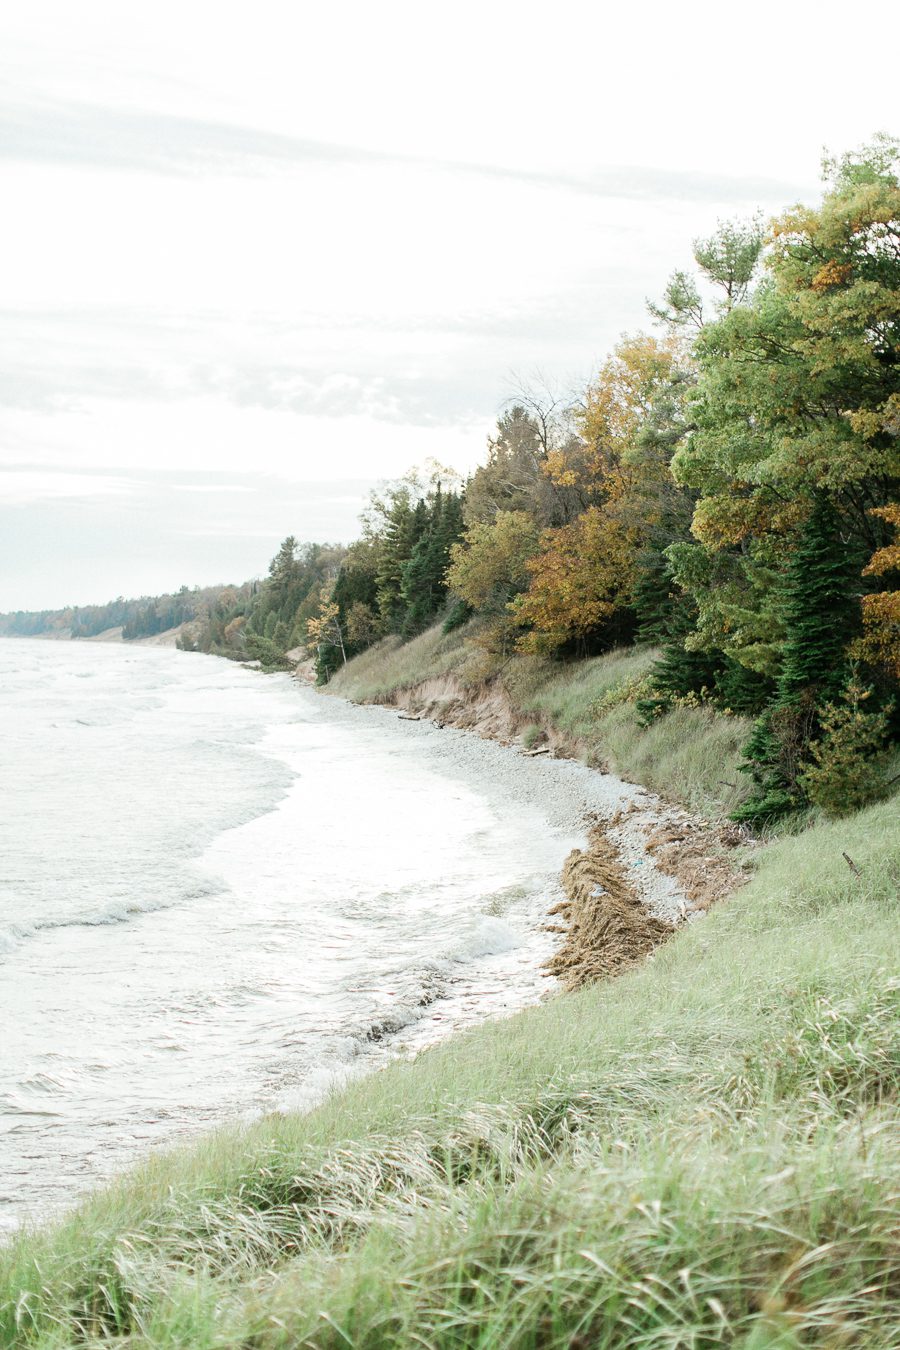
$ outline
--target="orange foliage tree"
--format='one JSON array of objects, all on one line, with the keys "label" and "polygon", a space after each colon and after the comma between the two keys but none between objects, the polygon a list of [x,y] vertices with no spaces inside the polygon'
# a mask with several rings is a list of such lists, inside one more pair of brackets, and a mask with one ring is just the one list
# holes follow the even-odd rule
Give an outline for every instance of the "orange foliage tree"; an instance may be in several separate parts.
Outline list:
[{"label": "orange foliage tree", "polygon": [[636,552],[633,533],[600,507],[591,506],[567,526],[542,531],[540,551],[530,561],[531,583],[527,593],[516,598],[511,607],[517,622],[530,630],[519,639],[521,650],[551,651],[573,638],[582,637],[603,626],[630,597]]},{"label": "orange foliage tree", "polygon": [[584,405],[577,420],[579,436],[548,453],[543,471],[555,486],[568,494],[576,515],[566,525],[541,531],[539,550],[528,564],[531,580],[527,593],[516,598],[510,607],[518,624],[529,630],[518,641],[523,650],[550,651],[575,638],[584,637],[600,629],[631,600],[637,556],[650,522],[646,478],[649,466],[634,457],[636,439],[658,393],[670,382],[676,357],[676,341],[641,335],[623,339],[586,392]]},{"label": "orange foliage tree", "polygon": [[[895,679],[900,679],[900,589],[895,588],[863,596],[863,635],[855,645],[856,653],[874,665],[881,666]],[[876,551],[864,571],[864,575],[882,576],[891,572],[900,572],[900,533],[894,543]],[[879,517],[900,532],[900,503],[894,503],[873,510],[871,514]]]},{"label": "orange foliage tree", "polygon": [[645,334],[623,338],[586,391],[583,405],[575,421],[579,435],[547,454],[543,471],[555,486],[569,490],[575,497],[578,510],[622,497],[635,476],[629,470],[629,456],[640,428],[647,418],[656,396],[670,382],[679,346],[674,338],[659,339]]}]

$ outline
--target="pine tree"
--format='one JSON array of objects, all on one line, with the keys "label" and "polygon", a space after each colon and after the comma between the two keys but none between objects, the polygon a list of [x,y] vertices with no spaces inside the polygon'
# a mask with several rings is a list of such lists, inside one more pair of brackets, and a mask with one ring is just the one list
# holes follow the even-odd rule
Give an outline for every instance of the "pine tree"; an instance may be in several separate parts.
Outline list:
[{"label": "pine tree", "polygon": [[844,541],[839,517],[830,499],[818,496],[785,572],[782,588],[782,606],[786,635],[775,703],[759,719],[744,750],[745,762],[740,769],[751,776],[754,786],[750,798],[734,814],[734,819],[759,824],[768,822],[803,804],[806,798],[802,777],[810,743],[819,731],[819,709],[839,694],[846,682],[848,670],[846,649],[860,627],[860,561],[857,547]]},{"label": "pine tree", "polygon": [[694,631],[696,609],[689,596],[676,593],[670,597],[668,614],[663,617],[660,625],[666,637],[660,656],[651,669],[653,696],[638,701],[638,715],[646,723],[665,712],[675,699],[704,694],[713,690],[722,665],[721,653],[690,649],[684,644]]},{"label": "pine tree", "polygon": [[428,522],[403,569],[401,593],[405,611],[401,629],[405,636],[411,636],[423,630],[435,617],[446,602],[447,592],[446,572],[450,561],[450,548],[462,534],[462,502],[456,493],[444,494],[438,482],[430,505]]},{"label": "pine tree", "polygon": [[639,641],[654,643],[665,642],[668,636],[668,628],[673,609],[673,582],[666,558],[661,552],[647,550],[637,559],[637,578],[633,589],[632,600],[637,622],[637,637]]},{"label": "pine tree", "polygon": [[774,697],[777,691],[777,682],[772,678],[749,668],[729,656],[725,656],[720,670],[715,679],[715,701],[722,708],[734,713],[758,715]]},{"label": "pine tree", "polygon": [[815,689],[817,702],[823,702],[843,688],[847,673],[846,647],[860,629],[861,561],[858,550],[843,541],[840,518],[829,500],[821,496],[816,502],[787,569],[783,609],[787,635],[783,650],[783,662],[778,684],[779,702],[795,701],[806,689]]},{"label": "pine tree", "polygon": [[416,544],[428,525],[428,506],[421,497],[414,508],[410,505],[409,493],[405,490],[397,493],[391,505],[383,541],[383,548],[377,578],[379,611],[386,631],[399,632],[402,628],[406,607],[403,596],[403,568],[410,559]]}]

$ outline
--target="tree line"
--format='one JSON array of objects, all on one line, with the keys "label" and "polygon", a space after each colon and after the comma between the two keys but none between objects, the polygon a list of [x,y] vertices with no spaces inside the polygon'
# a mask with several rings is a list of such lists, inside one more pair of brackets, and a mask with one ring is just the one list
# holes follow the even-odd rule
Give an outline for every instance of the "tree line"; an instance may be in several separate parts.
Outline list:
[{"label": "tree line", "polygon": [[649,307],[657,331],[623,337],[580,398],[565,402],[531,394],[507,408],[489,442],[487,459],[459,492],[400,484],[373,502],[361,540],[349,549],[308,628],[323,678],[352,653],[387,633],[411,636],[443,611],[445,628],[473,615],[472,639],[499,657],[519,651],[566,658],[638,640],[658,644],[661,652],[637,706],[647,722],[686,702],[756,717],[744,767],[754,785],[740,818],[760,825],[811,802],[834,811],[852,808],[888,790],[884,753],[900,732],[900,193],[897,142],[881,136],[862,151],[825,162],[826,190],[818,207],[795,206],[771,222],[728,222],[695,244],[691,266],[673,273],[662,299]]},{"label": "tree line", "polygon": [[14,637],[55,636],[83,639],[97,636],[112,629],[121,628],[123,639],[130,640],[156,635],[196,619],[205,618],[211,605],[216,602],[223,587],[192,588],[184,586],[177,592],[151,597],[145,596],[134,599],[119,597],[105,604],[82,606],[71,606],[53,610],[29,611],[14,611],[0,615],[0,635]]}]

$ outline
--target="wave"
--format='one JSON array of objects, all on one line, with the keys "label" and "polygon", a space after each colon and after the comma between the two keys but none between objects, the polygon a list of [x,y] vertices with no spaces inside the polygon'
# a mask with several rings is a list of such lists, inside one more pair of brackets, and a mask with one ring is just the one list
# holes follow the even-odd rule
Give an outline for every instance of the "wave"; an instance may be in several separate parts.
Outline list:
[{"label": "wave", "polygon": [[21,947],[23,943],[40,933],[58,930],[103,927],[127,923],[136,918],[223,893],[224,889],[222,882],[211,879],[197,884],[176,894],[150,897],[142,901],[131,900],[112,903],[96,911],[34,921],[30,923],[12,923],[0,929],[0,958],[11,955]]},{"label": "wave", "polygon": [[513,950],[521,945],[521,936],[512,926],[501,918],[486,914],[477,923],[472,931],[466,935],[452,953],[452,959],[458,962],[464,962]]}]

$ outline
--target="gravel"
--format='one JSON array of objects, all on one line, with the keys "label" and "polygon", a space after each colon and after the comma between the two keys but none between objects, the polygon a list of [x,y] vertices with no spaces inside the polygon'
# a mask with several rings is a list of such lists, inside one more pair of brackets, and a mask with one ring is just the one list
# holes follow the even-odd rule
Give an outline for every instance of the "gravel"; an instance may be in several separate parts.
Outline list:
[{"label": "gravel", "polygon": [[647,830],[673,815],[671,807],[646,789],[573,760],[529,755],[518,745],[504,745],[467,731],[400,716],[395,708],[353,704],[334,696],[331,701],[334,716],[351,724],[360,721],[383,727],[415,744],[418,757],[485,793],[502,799],[505,805],[520,803],[542,811],[549,827],[572,835],[584,847],[591,825],[610,821],[620,812],[627,812],[609,831],[642,901],[655,916],[674,924],[684,921],[689,907],[676,881],[658,868],[646,847]]}]

